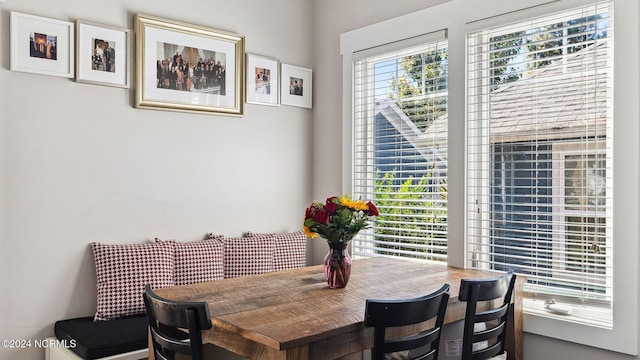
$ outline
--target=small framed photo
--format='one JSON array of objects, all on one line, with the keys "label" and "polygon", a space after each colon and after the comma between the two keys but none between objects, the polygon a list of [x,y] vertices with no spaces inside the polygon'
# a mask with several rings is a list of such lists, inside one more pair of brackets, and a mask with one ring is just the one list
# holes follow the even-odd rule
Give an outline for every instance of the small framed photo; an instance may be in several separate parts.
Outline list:
[{"label": "small framed photo", "polygon": [[221,115],[243,115],[245,66],[244,37],[238,34],[146,15],[135,14],[136,52],[136,88],[135,107],[142,108],[205,113],[215,113]]},{"label": "small framed photo", "polygon": [[279,105],[279,60],[252,54],[247,54],[246,97],[247,104],[248,103],[277,106]]},{"label": "small framed photo", "polygon": [[125,88],[129,88],[130,66],[128,51],[130,43],[129,30],[100,24],[77,20],[76,25],[76,81],[81,82]]},{"label": "small framed photo", "polygon": [[17,71],[72,78],[74,74],[74,23],[63,21],[11,11],[11,46],[11,58],[10,67],[11,71]]},{"label": "small framed photo", "polygon": [[285,64],[281,64],[281,80],[282,88],[281,103],[283,104],[308,108],[312,108],[312,70],[306,68]]}]

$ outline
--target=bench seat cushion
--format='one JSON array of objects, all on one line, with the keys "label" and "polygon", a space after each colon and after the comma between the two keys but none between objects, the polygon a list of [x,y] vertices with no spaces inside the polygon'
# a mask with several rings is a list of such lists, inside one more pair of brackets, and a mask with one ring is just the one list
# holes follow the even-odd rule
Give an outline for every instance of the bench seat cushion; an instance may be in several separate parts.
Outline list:
[{"label": "bench seat cushion", "polygon": [[75,346],[70,349],[84,359],[96,359],[146,348],[148,347],[148,321],[146,316],[131,316],[108,321],[94,321],[93,317],[86,317],[56,321],[54,328],[55,336],[60,340],[65,340],[72,345],[75,341]]}]

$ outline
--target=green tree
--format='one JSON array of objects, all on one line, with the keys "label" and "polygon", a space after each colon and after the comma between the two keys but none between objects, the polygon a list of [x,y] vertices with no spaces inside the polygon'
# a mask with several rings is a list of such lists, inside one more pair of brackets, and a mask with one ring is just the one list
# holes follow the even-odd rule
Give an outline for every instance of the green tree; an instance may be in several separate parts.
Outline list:
[{"label": "green tree", "polygon": [[543,27],[539,29],[532,35],[527,38],[527,47],[528,51],[527,56],[532,61],[528,62],[527,67],[528,70],[537,69],[548,65],[554,62],[563,53],[562,48],[562,23],[555,23]]},{"label": "green tree", "polygon": [[496,89],[499,85],[515,81],[522,77],[522,73],[520,69],[511,62],[521,53],[522,48],[524,32],[518,32],[497,36],[490,39],[490,69],[491,73],[492,89]]},{"label": "green tree", "polygon": [[446,112],[448,79],[447,70],[448,48],[442,48],[403,58],[399,62],[400,71],[398,76],[391,79],[389,98],[395,100],[400,108],[414,123],[420,130],[425,131],[435,120]]},{"label": "green tree", "polygon": [[393,172],[388,172],[378,176],[375,182],[375,201],[380,213],[376,220],[375,234],[380,254],[395,254],[405,251],[404,257],[424,258],[424,254],[435,254],[446,255],[446,216],[447,212],[446,203],[446,184],[437,185],[439,192],[439,200],[445,201],[434,201],[429,198],[434,181],[433,173],[429,172],[418,179],[410,177],[399,184]]},{"label": "green tree", "polygon": [[553,63],[559,59],[564,55],[572,54],[594,44],[595,40],[607,37],[607,31],[601,30],[608,21],[608,15],[601,14],[596,16],[588,16],[551,24],[541,27],[527,37],[526,46],[528,51],[527,56],[532,61],[527,66],[528,70],[536,69]]}]

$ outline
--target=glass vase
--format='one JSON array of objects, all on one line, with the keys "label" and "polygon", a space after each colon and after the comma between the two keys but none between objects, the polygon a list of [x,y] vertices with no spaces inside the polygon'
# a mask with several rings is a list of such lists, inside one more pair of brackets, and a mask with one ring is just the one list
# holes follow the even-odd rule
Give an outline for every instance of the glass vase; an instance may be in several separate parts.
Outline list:
[{"label": "glass vase", "polygon": [[351,268],[351,259],[347,250],[347,243],[329,243],[329,251],[325,257],[324,264],[325,277],[329,288],[342,288],[346,287],[350,276]]}]

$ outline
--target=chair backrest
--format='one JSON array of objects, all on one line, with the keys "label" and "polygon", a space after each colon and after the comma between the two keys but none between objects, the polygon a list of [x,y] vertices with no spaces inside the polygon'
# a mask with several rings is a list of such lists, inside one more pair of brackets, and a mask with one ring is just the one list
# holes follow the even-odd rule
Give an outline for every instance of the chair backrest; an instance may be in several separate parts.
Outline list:
[{"label": "chair backrest", "polygon": [[143,296],[147,315],[149,323],[155,358],[162,360],[174,360],[176,353],[191,355],[192,359],[199,360],[204,359],[201,330],[212,328],[208,304],[204,302],[171,301],[160,297],[154,293],[149,284],[146,284]]},{"label": "chair backrest", "polygon": [[[437,359],[441,332],[449,296],[449,284],[444,284],[438,291],[422,297],[402,300],[377,300],[367,299],[364,324],[369,327],[374,327],[374,343],[372,351],[372,360],[383,360],[386,353],[405,352],[408,359],[428,360]],[[416,324],[436,318],[434,326],[424,331],[397,339],[385,340],[386,328]]]},{"label": "chair backrest", "polygon": [[[462,360],[481,360],[490,358],[505,352],[505,338],[512,294],[514,289],[516,275],[510,272],[499,277],[482,279],[462,279],[460,289],[459,300],[467,302],[463,336]],[[489,309],[478,311],[478,302],[494,301],[501,302],[496,306],[489,305]]]}]

